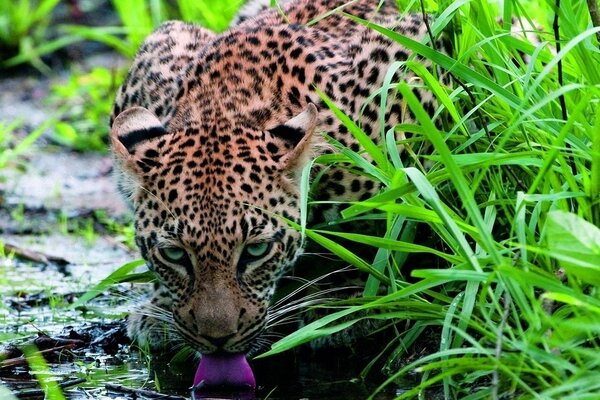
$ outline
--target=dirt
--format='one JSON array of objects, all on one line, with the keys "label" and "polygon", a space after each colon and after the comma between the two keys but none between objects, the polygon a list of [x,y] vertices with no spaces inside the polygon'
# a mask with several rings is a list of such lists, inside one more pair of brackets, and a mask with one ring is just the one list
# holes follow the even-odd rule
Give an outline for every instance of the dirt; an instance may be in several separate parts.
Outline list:
[{"label": "dirt", "polygon": [[[145,356],[130,350],[124,320],[133,295],[129,285],[114,286],[81,309],[69,307],[76,299],[120,266],[139,257],[139,253],[123,242],[121,233],[111,231],[107,226],[108,222],[127,226],[129,222],[127,207],[116,192],[112,177],[112,161],[108,155],[72,152],[53,143],[47,133],[21,155],[0,171],[0,241],[4,246],[4,254],[0,253],[0,384],[19,397],[42,398],[36,373],[31,371],[21,351],[34,344],[44,355],[49,365],[49,379],[68,385],[63,390],[68,398],[118,398],[119,394],[109,394],[104,383],[121,383],[137,387],[149,384]],[[46,101],[51,86],[67,80],[67,72],[63,71],[51,78],[21,74],[17,72],[14,76],[0,78],[0,123],[6,125],[16,120],[21,121],[21,127],[14,133],[18,141],[57,112]],[[113,65],[123,60],[111,53],[102,53],[86,58],[76,68],[87,70],[88,66]]]}]

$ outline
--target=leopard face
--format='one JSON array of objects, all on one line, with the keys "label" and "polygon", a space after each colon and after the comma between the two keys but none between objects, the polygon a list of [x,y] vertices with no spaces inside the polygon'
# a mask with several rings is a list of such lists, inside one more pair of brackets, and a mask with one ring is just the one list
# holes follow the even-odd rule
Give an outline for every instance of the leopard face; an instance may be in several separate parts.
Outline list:
[{"label": "leopard face", "polygon": [[[314,105],[309,105],[303,113],[270,130],[258,131],[230,125],[223,121],[214,126],[186,124],[186,129],[168,133],[158,119],[146,109],[136,106],[120,114],[113,123],[113,147],[136,184],[131,196],[135,214],[136,241],[148,264],[171,294],[173,321],[182,337],[204,353],[220,349],[230,352],[243,352],[265,325],[267,309],[278,279],[295,260],[301,250],[301,236],[286,220],[299,222],[298,189],[293,181],[297,162],[314,131],[317,113]],[[298,142],[277,138],[283,131],[294,136]],[[277,153],[280,148],[290,147],[284,157]]]}]

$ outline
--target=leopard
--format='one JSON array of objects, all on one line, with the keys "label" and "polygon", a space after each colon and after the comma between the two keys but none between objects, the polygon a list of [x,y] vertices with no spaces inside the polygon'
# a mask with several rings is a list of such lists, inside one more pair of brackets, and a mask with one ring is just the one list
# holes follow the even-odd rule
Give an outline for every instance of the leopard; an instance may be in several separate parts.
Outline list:
[{"label": "leopard", "polygon": [[[196,25],[178,21],[166,22],[149,35],[139,49],[126,78],[117,93],[110,121],[110,139],[119,189],[134,213],[135,241],[146,264],[158,279],[150,297],[129,314],[128,333],[138,344],[156,351],[184,342],[201,354],[228,353],[250,353],[257,350],[271,318],[272,300],[279,282],[295,265],[306,247],[305,235],[298,227],[304,217],[310,221],[335,219],[341,207],[333,205],[310,208],[308,217],[303,214],[301,180],[316,156],[337,152],[332,140],[371,161],[349,129],[326,102],[327,98],[378,146],[396,125],[415,119],[392,87],[382,88],[390,66],[415,57],[429,69],[430,62],[357,20],[369,21],[421,42],[427,34],[427,19],[420,13],[400,13],[394,1],[348,0],[293,0],[282,3],[280,9],[269,8],[259,1],[257,11],[241,13],[233,26],[223,33],[215,33]],[[381,183],[366,174],[357,174],[340,165],[326,166],[313,164],[310,176],[316,177],[309,197],[316,203],[349,203],[367,199],[381,191]],[[414,92],[431,115],[437,107],[434,97],[419,85],[419,77],[399,67],[394,73],[397,79],[414,84]],[[397,150],[404,158],[408,133],[396,131]],[[387,104],[380,104],[382,90],[390,91]]]}]

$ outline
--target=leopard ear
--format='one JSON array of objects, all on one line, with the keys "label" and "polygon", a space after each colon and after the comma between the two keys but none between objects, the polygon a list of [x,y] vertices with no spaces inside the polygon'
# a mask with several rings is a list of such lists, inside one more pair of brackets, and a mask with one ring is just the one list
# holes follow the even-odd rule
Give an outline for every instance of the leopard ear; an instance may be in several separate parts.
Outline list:
[{"label": "leopard ear", "polygon": [[160,142],[168,133],[160,121],[153,113],[142,107],[132,107],[119,114],[115,119],[112,126],[111,133],[112,150],[117,160],[124,169],[134,173],[147,172],[157,166],[161,165],[159,159]]},{"label": "leopard ear", "polygon": [[292,171],[300,170],[313,155],[313,137],[317,124],[318,111],[315,105],[310,103],[303,111],[286,122],[273,128],[268,130],[269,134],[275,140],[267,145],[267,149],[271,154],[272,158],[277,161],[283,170]]}]

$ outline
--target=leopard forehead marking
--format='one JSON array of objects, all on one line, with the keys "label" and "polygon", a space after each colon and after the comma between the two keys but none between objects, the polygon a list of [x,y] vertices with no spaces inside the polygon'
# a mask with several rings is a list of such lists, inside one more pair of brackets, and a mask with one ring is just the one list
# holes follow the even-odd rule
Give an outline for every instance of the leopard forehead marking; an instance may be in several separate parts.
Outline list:
[{"label": "leopard forehead marking", "polygon": [[[237,210],[242,209],[271,221],[271,225],[281,225],[271,217],[265,217],[264,210],[297,220],[297,190],[281,172],[279,162],[283,153],[290,150],[293,143],[270,136],[267,128],[277,128],[291,112],[290,107],[282,113],[278,106],[286,103],[282,101],[280,89],[290,86],[289,103],[299,105],[313,99],[299,100],[295,92],[300,90],[294,84],[307,84],[307,77],[313,77],[319,65],[316,61],[320,55],[305,56],[315,67],[304,67],[305,61],[299,60],[302,48],[293,44],[294,33],[303,32],[296,40],[304,46],[314,45],[316,38],[299,26],[234,33],[209,45],[195,70],[194,79],[186,81],[175,114],[169,122],[169,128],[172,132],[158,151],[153,149],[146,153],[146,162],[154,166],[145,179],[151,196],[168,205],[170,213],[186,222],[182,224],[187,240],[199,239],[192,247],[201,248],[209,243],[199,236],[215,236],[226,229],[233,233],[237,225]],[[276,60],[269,71],[249,67],[242,69],[239,59],[252,58],[252,54]],[[282,35],[288,40],[281,42],[266,39]],[[282,54],[273,43],[279,43],[290,55]],[[330,57],[320,70],[325,71],[333,62]],[[226,95],[218,98],[208,94],[218,92]],[[233,235],[221,234],[222,242]],[[255,96],[250,95],[248,85],[252,86]],[[238,74],[227,74],[238,68]],[[292,57],[292,62],[285,62],[286,57]],[[196,219],[204,223],[199,228]],[[159,224],[153,224],[153,228],[160,228]],[[232,78],[236,86],[231,88]],[[265,49],[272,49],[267,55]],[[254,210],[248,211],[250,204]]]}]

